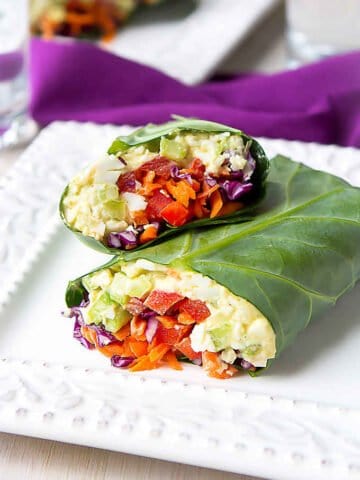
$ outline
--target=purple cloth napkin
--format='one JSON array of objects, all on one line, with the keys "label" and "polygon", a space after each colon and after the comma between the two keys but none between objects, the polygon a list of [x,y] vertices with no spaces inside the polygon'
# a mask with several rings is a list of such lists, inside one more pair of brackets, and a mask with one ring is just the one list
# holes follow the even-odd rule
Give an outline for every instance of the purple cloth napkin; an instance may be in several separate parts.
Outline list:
[{"label": "purple cloth napkin", "polygon": [[0,54],[0,81],[9,81],[13,79],[20,73],[24,63],[23,53],[20,51],[13,51],[15,52]]},{"label": "purple cloth napkin", "polygon": [[224,79],[217,79],[198,86],[187,86],[153,69],[116,56],[88,43],[57,43],[33,39],[31,46],[31,66],[32,94],[31,111],[34,118],[42,124],[57,120],[93,121],[99,123],[142,125],[148,122],[166,122],[173,113],[226,123],[243,130],[252,135],[349,145],[360,147],[360,51],[330,59],[295,70],[271,75],[242,75]]}]

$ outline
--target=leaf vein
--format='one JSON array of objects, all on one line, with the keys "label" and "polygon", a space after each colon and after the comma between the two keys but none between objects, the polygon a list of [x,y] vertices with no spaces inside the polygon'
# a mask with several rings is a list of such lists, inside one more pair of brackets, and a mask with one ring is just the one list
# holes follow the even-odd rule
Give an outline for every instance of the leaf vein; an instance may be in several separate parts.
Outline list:
[{"label": "leaf vein", "polygon": [[346,189],[343,185],[329,192],[327,192],[296,207],[290,210],[281,213],[271,218],[267,217],[257,220],[248,227],[224,239],[218,241],[214,241],[210,246],[199,249],[195,252],[191,253],[186,256],[186,259],[191,259],[194,255],[198,256],[199,254],[203,255],[205,253],[222,247],[224,243],[227,245],[240,238],[252,233],[276,224],[285,218],[303,218],[301,217],[291,217],[291,214],[301,210],[321,200]]}]

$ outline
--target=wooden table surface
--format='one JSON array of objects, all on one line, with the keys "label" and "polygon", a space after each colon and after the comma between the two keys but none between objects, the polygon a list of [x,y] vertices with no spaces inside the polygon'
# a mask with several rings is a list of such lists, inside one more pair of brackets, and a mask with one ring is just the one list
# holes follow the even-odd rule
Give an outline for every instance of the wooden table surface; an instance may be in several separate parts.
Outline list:
[{"label": "wooden table surface", "polygon": [[[250,477],[141,457],[87,447],[82,447],[58,442],[0,433],[0,480],[86,480],[213,480],[251,480]],[[286,60],[286,53],[284,37],[284,17],[283,6],[274,10],[248,38],[232,52],[219,68],[220,72],[255,71],[272,72],[284,68]],[[0,152],[0,174],[4,174],[23,150],[21,147],[14,150]]]}]

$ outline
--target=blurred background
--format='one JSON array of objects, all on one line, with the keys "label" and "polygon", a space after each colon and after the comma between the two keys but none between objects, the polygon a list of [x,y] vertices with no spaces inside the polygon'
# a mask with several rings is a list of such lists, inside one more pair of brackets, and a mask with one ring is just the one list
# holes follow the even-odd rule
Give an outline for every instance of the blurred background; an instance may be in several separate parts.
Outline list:
[{"label": "blurred background", "polygon": [[[73,76],[76,84],[76,68],[66,65],[78,56],[89,58],[83,70],[88,69],[84,89],[103,65],[92,49],[73,53],[79,44],[88,44],[104,52],[110,52],[120,59],[129,59],[140,64],[152,67],[187,86],[203,85],[216,74],[252,73],[257,72],[270,73],[295,69],[301,65],[346,52],[357,51],[360,47],[360,2],[356,0],[218,0],[0,0],[0,147],[4,148],[28,141],[40,127],[52,120],[69,118],[63,115],[60,106],[54,107],[54,98],[64,96],[64,106],[69,100],[62,90],[63,75]],[[146,84],[147,71],[143,70],[144,90],[136,97],[136,104],[142,96],[144,104],[151,102],[151,87]],[[97,108],[108,103],[101,88],[97,95]],[[52,105],[52,113],[44,117],[41,111],[45,101]],[[127,66],[113,58],[114,72]],[[181,87],[173,92],[173,99],[184,96]],[[123,83],[117,87],[125,93],[130,85]],[[111,114],[99,121],[118,121]],[[61,53],[49,45],[67,46]],[[111,69],[102,72],[104,77],[113,75]],[[124,106],[124,100],[115,99],[119,108]],[[227,93],[225,84],[221,93],[226,100]],[[196,96],[188,101],[198,102]],[[94,92],[90,89],[88,94],[94,96]],[[46,43],[46,49],[38,44]],[[155,96],[153,101],[158,102],[159,98]],[[358,66],[354,62],[354,73]],[[90,115],[88,119],[98,121]]]}]

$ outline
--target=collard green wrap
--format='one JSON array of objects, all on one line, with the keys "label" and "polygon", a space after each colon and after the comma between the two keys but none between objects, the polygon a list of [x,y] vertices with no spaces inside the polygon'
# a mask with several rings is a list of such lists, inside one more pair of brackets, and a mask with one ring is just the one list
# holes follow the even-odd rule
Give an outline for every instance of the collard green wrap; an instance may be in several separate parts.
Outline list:
[{"label": "collard green wrap", "polygon": [[[339,297],[354,286],[360,275],[360,189],[352,187],[341,179],[323,172],[316,171],[283,157],[279,156],[272,160],[266,196],[260,205],[258,216],[248,223],[229,225],[204,231],[189,231],[163,244],[150,247],[141,251],[125,253],[122,258],[127,261],[143,258],[155,262],[193,270],[210,277],[237,295],[246,299],[258,308],[270,322],[276,334],[277,356],[293,341],[297,334],[326,309],[335,304]],[[65,299],[69,306],[78,305],[84,294],[81,278],[69,283]],[[109,264],[117,262],[115,257]]]},{"label": "collard green wrap", "polygon": [[[251,219],[258,204],[265,192],[265,187],[269,166],[269,161],[262,147],[255,139],[236,129],[228,126],[208,121],[174,116],[175,120],[161,125],[150,124],[133,132],[127,136],[117,137],[109,148],[107,153],[115,155],[126,152],[129,148],[141,145],[147,146],[150,151],[156,151],[160,146],[160,138],[181,131],[216,133],[228,132],[240,135],[246,145],[249,141],[249,151],[256,164],[255,170],[251,178],[253,189],[243,198],[245,204],[244,208],[230,214],[219,217],[201,219],[189,222],[179,227],[168,226],[151,244],[159,243],[168,238],[185,230],[244,221]],[[120,251],[105,244],[72,228],[67,221],[64,212],[64,199],[68,192],[68,185],[62,195],[59,207],[60,215],[66,227],[70,229],[78,238],[88,246],[103,253],[119,255]],[[150,244],[140,245],[133,250],[141,250]]]}]

